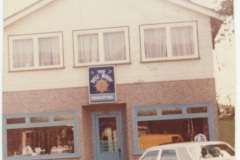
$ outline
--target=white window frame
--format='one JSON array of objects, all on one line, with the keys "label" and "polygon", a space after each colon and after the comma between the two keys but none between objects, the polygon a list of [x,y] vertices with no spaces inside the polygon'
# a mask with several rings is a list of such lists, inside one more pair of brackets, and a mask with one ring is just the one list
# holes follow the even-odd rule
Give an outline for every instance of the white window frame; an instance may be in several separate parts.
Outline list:
[{"label": "white window frame", "polygon": [[[9,36],[9,65],[10,71],[18,71],[33,70],[44,69],[63,68],[64,64],[63,63],[63,37],[61,32],[57,32],[55,33],[43,33],[39,34],[23,35]],[[41,66],[39,65],[39,61],[38,42],[38,38],[46,38],[49,37],[58,37],[59,43],[60,64],[56,65]],[[20,40],[22,39],[32,39],[33,41],[33,46],[34,62],[34,66],[27,67],[15,68],[13,66],[14,62],[13,61],[13,41],[16,40]]]},{"label": "white window frame", "polygon": [[[141,53],[141,58],[142,62],[162,61],[171,60],[191,59],[193,59],[199,58],[198,48],[198,44],[197,27],[197,22],[182,22],[180,23],[171,23],[161,24],[145,25],[141,25],[140,28],[140,35]],[[188,26],[192,26],[193,28],[193,33],[194,49],[194,53],[193,55],[183,56],[174,57],[172,54],[171,41],[171,30],[170,32],[171,27],[179,27]],[[166,30],[167,48],[167,57],[148,58],[147,59],[145,55],[144,36],[144,30],[147,29],[156,29],[158,28],[165,28]]]},{"label": "white window frame", "polygon": [[[75,67],[84,66],[89,66],[107,64],[121,64],[130,63],[130,55],[129,38],[129,34],[128,27],[120,27],[118,28],[111,28],[99,29],[87,30],[73,31],[74,47],[74,63]],[[126,60],[109,61],[105,61],[104,58],[104,48],[103,35],[106,31],[107,33],[112,32],[117,32],[120,31],[124,31],[125,42],[125,46],[126,50],[125,49],[126,55]],[[78,35],[82,35],[80,34],[96,34],[98,35],[98,39],[99,57],[99,62],[81,63],[78,62]]]}]

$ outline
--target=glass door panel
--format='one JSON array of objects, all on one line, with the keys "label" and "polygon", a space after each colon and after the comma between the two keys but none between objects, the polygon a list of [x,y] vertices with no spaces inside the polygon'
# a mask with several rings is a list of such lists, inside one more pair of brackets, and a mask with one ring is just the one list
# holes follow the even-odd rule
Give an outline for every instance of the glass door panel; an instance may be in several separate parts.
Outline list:
[{"label": "glass door panel", "polygon": [[122,143],[122,136],[121,115],[118,111],[113,113],[103,114],[99,113],[93,114],[94,116],[93,126],[94,134],[94,156],[95,160],[123,160]]},{"label": "glass door panel", "polygon": [[100,150],[101,154],[103,152],[110,152],[114,153],[118,152],[117,135],[116,119],[115,117],[112,117],[108,118],[99,118],[99,126]]}]

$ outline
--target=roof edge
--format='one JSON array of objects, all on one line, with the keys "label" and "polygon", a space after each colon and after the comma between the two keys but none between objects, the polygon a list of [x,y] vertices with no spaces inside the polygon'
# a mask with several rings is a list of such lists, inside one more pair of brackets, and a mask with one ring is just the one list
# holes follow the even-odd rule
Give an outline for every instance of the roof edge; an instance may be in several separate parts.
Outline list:
[{"label": "roof edge", "polygon": [[223,21],[226,19],[226,16],[221,15],[216,11],[212,9],[210,9],[206,7],[202,6],[192,2],[189,2],[185,0],[166,0],[168,1],[175,4],[179,5],[192,10],[209,16],[220,20]]},{"label": "roof edge", "polygon": [[[4,27],[6,27],[18,20],[41,8],[50,3],[54,1],[52,0],[38,0],[38,1],[28,6],[23,9],[16,12],[9,16],[4,19]],[[218,12],[203,6],[197,4],[189,1],[183,0],[166,0],[174,4],[176,4],[192,10],[209,16],[220,20],[223,21],[226,19],[226,16],[220,15],[219,16]]]},{"label": "roof edge", "polygon": [[4,19],[4,27],[6,27],[11,24],[20,19],[35,11],[48,4],[54,1],[52,0],[38,0],[37,2],[33,3],[30,5],[24,8],[23,9],[16,12],[9,16]]}]

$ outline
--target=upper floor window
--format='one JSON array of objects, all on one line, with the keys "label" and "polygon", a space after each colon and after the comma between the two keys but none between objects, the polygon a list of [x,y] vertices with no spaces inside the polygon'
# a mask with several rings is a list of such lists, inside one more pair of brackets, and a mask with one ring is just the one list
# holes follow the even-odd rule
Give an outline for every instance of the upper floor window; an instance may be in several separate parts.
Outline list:
[{"label": "upper floor window", "polygon": [[89,65],[108,64],[112,64],[127,63],[130,61],[129,58],[129,48],[128,29],[127,27],[123,27],[121,28],[100,29],[94,30],[74,31],[74,46],[75,62],[75,66],[85,66]]},{"label": "upper floor window", "polygon": [[43,34],[25,35],[13,36],[9,36],[9,45],[10,71],[26,70],[37,69],[56,68],[63,67],[62,34],[63,33],[47,33]]},{"label": "upper floor window", "polygon": [[144,62],[151,61],[168,60],[198,58],[197,33],[196,26],[196,22],[186,22],[184,23],[176,23],[164,24],[148,25],[144,25],[140,26],[141,43],[141,47],[142,61]]}]

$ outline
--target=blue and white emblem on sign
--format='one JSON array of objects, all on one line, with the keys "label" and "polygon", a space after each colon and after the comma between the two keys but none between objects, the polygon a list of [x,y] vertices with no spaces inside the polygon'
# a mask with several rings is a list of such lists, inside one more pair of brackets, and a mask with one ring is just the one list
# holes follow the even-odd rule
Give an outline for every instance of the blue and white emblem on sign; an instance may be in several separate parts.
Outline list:
[{"label": "blue and white emblem on sign", "polygon": [[115,88],[114,69],[114,67],[112,66],[107,66],[105,67],[95,67],[89,68],[89,85],[90,99],[90,103],[105,102],[112,102],[116,101]]}]

